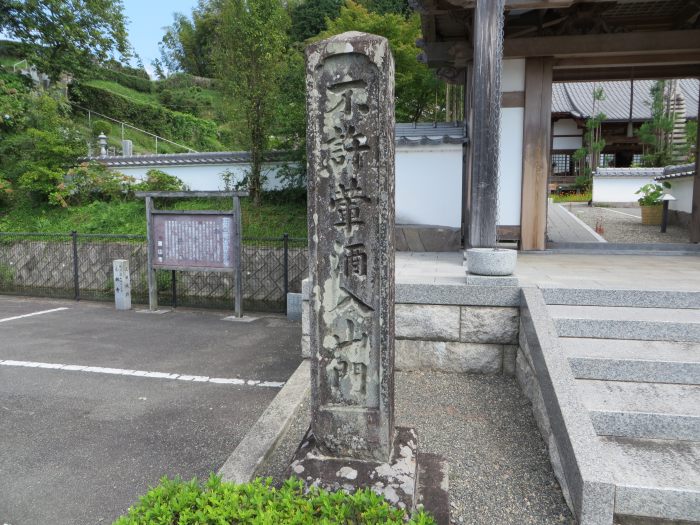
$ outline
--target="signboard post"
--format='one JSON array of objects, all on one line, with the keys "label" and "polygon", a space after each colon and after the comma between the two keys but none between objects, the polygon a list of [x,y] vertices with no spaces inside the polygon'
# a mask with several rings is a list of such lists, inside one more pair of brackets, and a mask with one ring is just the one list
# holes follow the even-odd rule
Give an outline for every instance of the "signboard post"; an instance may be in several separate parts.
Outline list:
[{"label": "signboard post", "polygon": [[[195,191],[191,192],[137,192],[135,196],[145,198],[147,227],[149,309],[155,312],[158,308],[156,270],[201,271],[213,271],[230,272],[234,274],[234,308],[236,317],[242,317],[241,211],[239,198],[249,196],[247,191],[226,191],[218,192]],[[232,197],[232,209],[224,211],[214,210],[157,210],[154,206],[153,198],[201,198],[204,197]]]}]

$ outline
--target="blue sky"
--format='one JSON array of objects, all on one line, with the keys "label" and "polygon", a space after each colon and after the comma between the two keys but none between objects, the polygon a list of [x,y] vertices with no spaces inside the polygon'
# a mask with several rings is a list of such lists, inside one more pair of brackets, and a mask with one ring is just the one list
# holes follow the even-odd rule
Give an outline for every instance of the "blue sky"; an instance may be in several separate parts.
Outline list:
[{"label": "blue sky", "polygon": [[129,39],[135,51],[141,58],[148,71],[152,72],[151,62],[159,56],[158,44],[164,33],[164,27],[169,26],[173,21],[173,13],[179,12],[189,16],[192,10],[197,4],[197,0],[123,0],[126,15],[129,20],[128,25]]}]

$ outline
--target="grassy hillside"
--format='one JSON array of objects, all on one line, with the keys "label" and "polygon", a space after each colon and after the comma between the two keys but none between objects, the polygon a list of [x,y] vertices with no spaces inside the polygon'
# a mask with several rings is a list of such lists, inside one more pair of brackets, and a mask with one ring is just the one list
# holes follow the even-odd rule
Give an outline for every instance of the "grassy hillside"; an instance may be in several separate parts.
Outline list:
[{"label": "grassy hillside", "polygon": [[[83,233],[146,234],[145,207],[142,199],[124,202],[94,202],[88,205],[65,208],[59,208],[49,205],[33,206],[28,203],[14,207],[4,212],[0,211],[0,231],[59,233],[65,233],[73,230]],[[242,199],[243,236],[252,237],[278,237],[287,232],[292,237],[306,237],[307,228],[306,219],[306,205],[301,203],[272,204],[268,203],[256,208],[246,199]],[[225,200],[192,199],[192,200],[174,201],[169,207],[173,209],[219,209],[229,207],[229,202]]]}]

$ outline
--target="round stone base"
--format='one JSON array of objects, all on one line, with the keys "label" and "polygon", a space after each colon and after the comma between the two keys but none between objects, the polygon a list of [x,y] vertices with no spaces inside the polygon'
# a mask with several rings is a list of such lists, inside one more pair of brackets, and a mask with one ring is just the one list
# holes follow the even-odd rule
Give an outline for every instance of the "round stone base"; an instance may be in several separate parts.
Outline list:
[{"label": "round stone base", "polygon": [[494,248],[472,248],[466,250],[465,254],[466,258],[468,272],[472,274],[490,276],[505,276],[512,275],[515,269],[517,258],[517,250]]}]

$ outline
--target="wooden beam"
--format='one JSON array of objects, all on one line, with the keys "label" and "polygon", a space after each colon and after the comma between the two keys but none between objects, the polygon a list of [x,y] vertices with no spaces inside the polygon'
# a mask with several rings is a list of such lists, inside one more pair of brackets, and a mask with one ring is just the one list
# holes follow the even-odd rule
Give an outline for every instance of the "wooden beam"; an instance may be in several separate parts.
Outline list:
[{"label": "wooden beam", "polygon": [[521,237],[521,227],[516,225],[498,225],[498,236],[499,240],[514,241],[519,241]]},{"label": "wooden beam", "polygon": [[468,247],[495,247],[497,239],[498,191],[499,164],[498,159],[500,132],[500,112],[501,92],[500,87],[502,64],[501,47],[504,0],[478,0],[475,15],[474,29],[473,122],[471,140],[472,163],[471,184],[471,196]]},{"label": "wooden beam", "polygon": [[501,99],[501,108],[520,108],[525,107],[525,95],[524,91],[514,91],[512,92],[503,92]]},{"label": "wooden beam", "polygon": [[683,64],[666,66],[662,64],[655,66],[639,66],[599,68],[571,69],[554,69],[554,80],[557,82],[573,82],[592,81],[615,80],[628,80],[632,78],[639,80],[647,79],[652,80],[686,78],[691,78],[700,76],[700,64]]},{"label": "wooden beam", "polygon": [[[663,64],[670,54],[676,55],[682,54],[684,60],[695,60],[692,55],[700,52],[700,30],[680,30],[671,31],[623,33],[588,35],[578,35],[505,39],[504,44],[504,58],[525,58],[551,56],[558,59],[578,57],[611,57],[611,60],[624,64],[624,55],[633,55],[632,63],[641,61],[641,56],[648,57],[649,64]],[[430,65],[453,65],[463,68],[473,55],[473,49],[467,41],[423,42],[423,51],[426,63]]]},{"label": "wooden beam", "polygon": [[662,54],[652,54],[630,55],[576,57],[566,58],[559,58],[554,61],[554,69],[560,69],[595,68],[605,67],[636,66],[653,66],[661,64],[665,65],[686,64],[700,64],[700,48],[699,50],[688,52],[678,52]]},{"label": "wooden beam", "polygon": [[[692,214],[691,216],[690,233],[690,242],[696,243],[700,243],[700,133],[698,133],[696,145],[695,158],[696,156],[695,167],[695,172],[693,180]],[[699,98],[699,113],[700,115],[700,96]]]},{"label": "wooden beam", "polygon": [[[505,5],[505,9],[557,9],[568,8],[577,3],[609,3],[613,0],[506,0]],[[453,5],[466,9],[474,9],[478,0],[447,0]],[[640,3],[649,0],[617,0],[618,3]]]},{"label": "wooden beam", "polygon": [[522,197],[521,206],[521,250],[546,250],[545,242],[547,211],[547,185],[550,163],[551,108],[552,90],[552,60],[544,58],[527,59],[525,85],[525,105],[523,139]]}]

